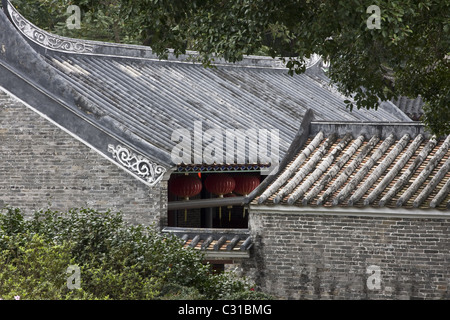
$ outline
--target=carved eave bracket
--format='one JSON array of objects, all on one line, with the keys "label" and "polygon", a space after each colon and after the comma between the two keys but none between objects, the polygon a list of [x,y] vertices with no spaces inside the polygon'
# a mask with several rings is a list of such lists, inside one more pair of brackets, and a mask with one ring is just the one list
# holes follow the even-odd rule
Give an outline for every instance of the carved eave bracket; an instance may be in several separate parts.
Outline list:
[{"label": "carved eave bracket", "polygon": [[74,53],[94,53],[94,46],[86,43],[82,40],[63,37],[51,34],[37,27],[22,16],[9,1],[6,1],[8,14],[14,24],[22,33],[25,36],[32,41],[45,48],[56,51]]},{"label": "carved eave bracket", "polygon": [[145,158],[132,152],[126,148],[119,145],[115,146],[110,144],[108,147],[108,152],[112,153],[112,157],[122,166],[135,175],[142,179],[148,184],[152,187],[158,184],[163,178],[167,170],[167,169],[162,166],[152,162]]}]

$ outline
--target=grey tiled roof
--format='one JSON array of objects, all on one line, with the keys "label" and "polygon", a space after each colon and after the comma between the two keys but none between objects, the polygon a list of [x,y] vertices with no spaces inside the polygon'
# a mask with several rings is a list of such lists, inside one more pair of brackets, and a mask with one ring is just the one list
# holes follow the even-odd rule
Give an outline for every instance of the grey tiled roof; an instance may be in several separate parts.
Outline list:
[{"label": "grey tiled roof", "polygon": [[281,149],[286,150],[297,130],[301,119],[308,108],[314,109],[316,120],[361,121],[399,121],[386,111],[373,112],[359,110],[351,113],[347,110],[341,98],[325,89],[306,75],[288,76],[285,70],[273,69],[260,69],[237,67],[219,67],[215,69],[206,69],[199,65],[164,62],[146,62],[131,60],[119,60],[80,56],[56,55],[48,58],[49,63],[59,70],[73,86],[104,113],[111,115],[136,135],[151,141],[156,147],[169,152],[175,146],[170,137],[175,129],[186,128],[192,132],[194,121],[203,121],[204,130],[209,128],[236,129],[280,129]]},{"label": "grey tiled roof", "polygon": [[[405,116],[400,112],[393,112],[392,106],[381,107],[378,111],[358,110],[351,112],[346,109],[342,96],[330,90],[321,82],[306,74],[290,77],[285,68],[281,68],[279,62],[263,57],[248,57],[241,63],[234,65],[221,62],[213,69],[205,69],[202,65],[187,61],[187,57],[176,58],[172,56],[166,61],[158,61],[148,47],[119,45],[63,38],[48,34],[32,25],[9,6],[9,13],[17,29],[35,51],[27,54],[40,56],[43,69],[50,68],[52,73],[45,81],[52,83],[57,78],[63,90],[58,89],[56,85],[52,93],[56,95],[61,94],[60,101],[65,102],[68,96],[75,97],[76,107],[68,103],[67,108],[73,112],[81,114],[88,122],[106,132],[113,132],[130,146],[136,145],[136,140],[143,143],[139,151],[151,158],[157,150],[166,163],[175,144],[171,139],[173,131],[183,127],[193,132],[194,121],[202,121],[204,131],[209,128],[234,129],[278,129],[280,134],[280,157],[284,155],[297,132],[302,119],[308,109],[313,109],[316,120],[371,122],[392,122],[405,121]],[[95,139],[87,135],[86,139]]]},{"label": "grey tiled roof", "polygon": [[369,126],[348,125],[349,130],[339,132],[338,128],[331,128],[318,123],[312,123],[311,135],[305,144],[278,176],[254,201],[254,203],[295,205],[300,206],[321,206],[330,207],[337,206],[411,208],[432,208],[446,210],[450,210],[450,135],[441,139],[428,136],[421,125],[411,125],[402,129],[395,125],[384,125],[382,131],[374,128],[370,130]]},{"label": "grey tiled roof", "polygon": [[184,247],[199,250],[205,253],[205,257],[211,259],[240,258],[248,258],[250,254],[250,250],[253,246],[253,242],[248,229],[220,229],[198,228],[189,228],[165,227],[162,232],[167,234],[171,234],[182,240]]},{"label": "grey tiled roof", "polygon": [[419,97],[415,99],[411,99],[406,97],[400,96],[400,97],[392,99],[392,102],[409,117],[413,120],[417,121],[421,119],[421,118],[424,114],[423,107],[424,103],[421,97],[419,95]]}]

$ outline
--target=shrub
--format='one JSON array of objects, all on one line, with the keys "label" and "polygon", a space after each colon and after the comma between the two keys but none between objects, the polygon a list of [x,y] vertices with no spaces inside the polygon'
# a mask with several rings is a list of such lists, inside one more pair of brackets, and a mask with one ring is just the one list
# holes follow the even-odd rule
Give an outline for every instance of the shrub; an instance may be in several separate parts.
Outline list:
[{"label": "shrub", "polygon": [[[241,279],[237,279],[229,273],[213,274],[209,265],[204,263],[202,253],[193,249],[185,249],[178,238],[162,234],[152,227],[140,225],[134,226],[124,223],[121,213],[101,212],[90,209],[73,209],[66,213],[48,210],[36,212],[30,220],[26,220],[19,209],[7,208],[0,213],[0,298],[10,299],[18,295],[25,299],[229,299],[235,297],[242,299],[247,297],[253,299],[266,298],[263,294],[258,295],[250,290],[250,285]],[[81,270],[81,290],[68,291],[66,270],[69,265],[78,265]]]},{"label": "shrub", "polygon": [[67,274],[65,273],[69,265],[74,263],[70,256],[70,245],[66,243],[60,245],[50,244],[45,241],[41,235],[35,235],[31,236],[22,234],[18,234],[13,236],[4,236],[2,239],[4,249],[0,251],[0,297],[3,299],[13,299],[18,296],[21,299],[48,299],[87,298],[90,296],[82,290],[70,292],[67,287]]}]

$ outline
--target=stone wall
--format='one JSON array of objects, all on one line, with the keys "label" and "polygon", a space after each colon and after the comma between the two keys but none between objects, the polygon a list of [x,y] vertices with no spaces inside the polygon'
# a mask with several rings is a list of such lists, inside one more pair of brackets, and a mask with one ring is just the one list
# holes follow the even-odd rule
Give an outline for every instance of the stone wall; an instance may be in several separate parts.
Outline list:
[{"label": "stone wall", "polygon": [[7,205],[22,208],[27,214],[31,214],[36,210],[49,208],[63,211],[77,207],[87,207],[103,211],[110,209],[123,212],[125,219],[131,223],[159,224],[161,220],[166,222],[167,182],[163,181],[160,186],[150,188],[119,167],[22,104],[0,91],[0,207]]},{"label": "stone wall", "polygon": [[332,216],[295,213],[268,213],[250,212],[250,229],[255,243],[252,259],[243,265],[244,274],[254,279],[259,287],[276,296],[287,299],[450,299],[450,219],[390,218],[336,215]]}]

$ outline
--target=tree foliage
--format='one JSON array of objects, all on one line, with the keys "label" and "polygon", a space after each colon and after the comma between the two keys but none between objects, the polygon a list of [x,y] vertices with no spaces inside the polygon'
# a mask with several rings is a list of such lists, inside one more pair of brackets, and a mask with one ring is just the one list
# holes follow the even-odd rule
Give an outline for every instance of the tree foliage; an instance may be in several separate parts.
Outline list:
[{"label": "tree foliage", "polygon": [[[450,134],[450,1],[434,0],[413,1],[397,0],[318,0],[236,0],[232,1],[214,0],[115,0],[93,1],[77,1],[83,7],[86,18],[83,24],[95,26],[92,31],[107,30],[118,28],[121,36],[114,39],[145,43],[163,58],[171,47],[176,55],[185,53],[187,49],[198,51],[199,59],[207,66],[219,57],[234,63],[247,55],[264,53],[284,60],[291,74],[304,72],[305,68],[304,60],[316,52],[330,62],[329,77],[342,93],[354,99],[348,101],[349,108],[377,108],[380,100],[389,100],[394,97],[403,96],[414,98],[421,96],[425,102],[425,116],[423,120],[430,130],[437,135]],[[366,11],[371,4],[380,7],[380,29],[368,29],[367,22],[372,13]],[[54,0],[17,0],[16,2],[39,2],[42,6],[60,8],[74,1]],[[48,19],[47,13],[42,15],[42,19]]]}]

